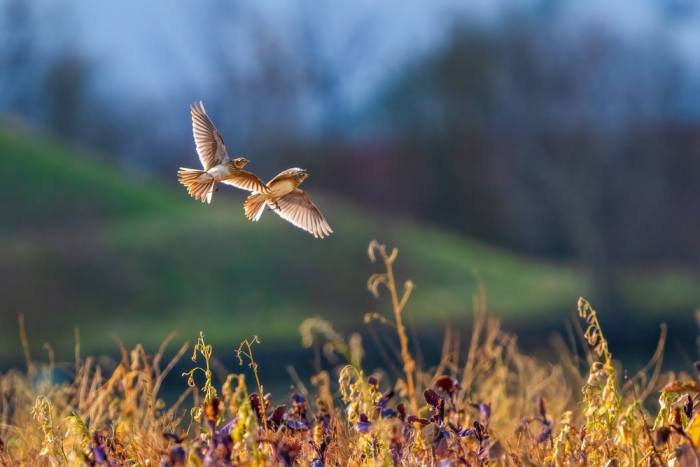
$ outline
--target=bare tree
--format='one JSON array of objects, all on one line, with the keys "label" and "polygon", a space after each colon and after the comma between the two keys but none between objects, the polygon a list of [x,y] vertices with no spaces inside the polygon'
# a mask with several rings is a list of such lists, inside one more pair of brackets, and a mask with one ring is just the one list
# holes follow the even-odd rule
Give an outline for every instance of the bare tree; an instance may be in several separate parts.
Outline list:
[{"label": "bare tree", "polygon": [[0,14],[2,25],[0,29],[0,40],[5,46],[0,49],[0,78],[3,91],[0,95],[0,108],[29,117],[36,118],[40,113],[39,96],[32,90],[40,88],[42,76],[45,72],[45,66],[39,59],[40,55],[37,40],[39,25],[35,16],[34,5],[31,0],[8,0],[4,6],[4,10]]},{"label": "bare tree", "polygon": [[[615,268],[634,258],[653,258],[660,238],[630,250],[635,234],[626,224],[648,227],[666,216],[658,206],[674,202],[663,172],[668,160],[680,160],[686,156],[670,151],[660,132],[647,134],[656,150],[631,150],[641,128],[658,128],[673,124],[678,99],[678,67],[659,39],[647,44],[628,44],[594,25],[567,30],[555,18],[509,26],[494,33],[471,28],[458,28],[445,48],[413,68],[396,85],[388,99],[388,116],[394,123],[394,139],[404,142],[397,177],[410,180],[409,185],[420,189],[420,196],[404,192],[401,204],[413,214],[484,239],[534,253],[575,257],[589,272],[597,301],[615,304]],[[640,199],[649,200],[649,211],[639,205]]]}]

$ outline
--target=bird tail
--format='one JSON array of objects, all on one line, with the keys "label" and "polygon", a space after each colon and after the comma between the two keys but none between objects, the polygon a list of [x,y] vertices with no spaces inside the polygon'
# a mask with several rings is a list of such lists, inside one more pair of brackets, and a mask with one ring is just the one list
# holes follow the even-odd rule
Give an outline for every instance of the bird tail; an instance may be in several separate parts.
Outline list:
[{"label": "bird tail", "polygon": [[258,221],[262,214],[264,210],[266,203],[266,195],[259,193],[254,193],[248,197],[244,203],[245,215],[249,220]]},{"label": "bird tail", "polygon": [[178,181],[187,187],[188,193],[196,199],[200,199],[204,202],[210,203],[215,190],[216,181],[215,181],[213,176],[203,170],[181,168],[178,172]]}]

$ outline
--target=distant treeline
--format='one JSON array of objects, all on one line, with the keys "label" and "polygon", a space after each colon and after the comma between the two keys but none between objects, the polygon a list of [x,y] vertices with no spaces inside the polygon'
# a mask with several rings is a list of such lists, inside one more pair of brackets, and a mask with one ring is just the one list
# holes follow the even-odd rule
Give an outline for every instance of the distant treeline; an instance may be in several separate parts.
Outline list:
[{"label": "distant treeline", "polygon": [[571,18],[553,13],[536,18],[515,16],[490,29],[466,23],[456,26],[441,48],[418,56],[385,85],[370,106],[355,114],[343,109],[342,77],[361,66],[361,55],[371,47],[373,34],[358,26],[359,33],[337,54],[328,53],[319,30],[320,16],[309,13],[292,27],[291,40],[284,42],[264,19],[235,10],[212,10],[213,30],[225,23],[255,30],[251,44],[257,65],[244,67],[231,49],[214,35],[207,52],[222,78],[205,95],[186,88],[167,105],[128,101],[130,97],[101,95],[93,76],[99,62],[80,55],[75,47],[55,47],[51,56],[34,40],[41,25],[28,1],[9,0],[2,11],[6,47],[2,53],[0,109],[38,123],[64,135],[139,163],[173,180],[173,168],[194,159],[187,104],[202,98],[233,153],[250,156],[256,171],[273,174],[290,163],[307,167],[314,176],[307,189],[322,189],[377,209],[403,214],[518,251],[561,258],[578,258],[604,283],[618,266],[670,263],[700,268],[700,129],[699,86],[660,35],[627,41],[594,23],[573,24]]},{"label": "distant treeline", "polygon": [[662,43],[628,44],[594,28],[568,35],[546,23],[540,26],[515,26],[505,31],[487,33],[466,29],[457,30],[447,45],[435,54],[418,61],[389,88],[374,119],[385,131],[380,137],[349,145],[321,147],[309,163],[325,176],[316,183],[377,208],[405,214],[518,251],[561,258],[575,258],[590,270],[601,298],[615,281],[615,270],[621,267],[671,265],[697,268],[700,264],[700,118],[688,101],[693,95],[682,68]]},{"label": "distant treeline", "polygon": [[514,28],[497,34],[458,30],[445,48],[415,64],[385,95],[379,119],[387,127],[382,136],[352,144],[330,142],[308,161],[330,175],[314,183],[380,208],[401,212],[495,243],[536,254],[589,257],[600,255],[620,265],[651,261],[672,261],[697,266],[700,256],[697,244],[700,224],[700,119],[685,107],[681,69],[662,46],[629,46],[593,28],[575,39],[560,38],[548,29]]}]

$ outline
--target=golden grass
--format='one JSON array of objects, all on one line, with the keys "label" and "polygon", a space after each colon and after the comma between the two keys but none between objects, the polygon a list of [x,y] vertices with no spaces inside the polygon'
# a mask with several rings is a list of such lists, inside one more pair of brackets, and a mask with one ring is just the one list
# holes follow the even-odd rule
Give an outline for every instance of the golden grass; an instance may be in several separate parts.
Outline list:
[{"label": "golden grass", "polygon": [[[27,359],[27,372],[11,371],[0,376],[0,466],[108,465],[117,466],[295,465],[326,466],[346,465],[589,466],[699,466],[700,419],[693,408],[700,387],[690,375],[660,374],[665,331],[649,366],[632,378],[621,379],[619,365],[613,359],[594,310],[584,299],[579,299],[579,311],[587,326],[581,333],[590,348],[584,359],[572,354],[562,340],[555,342],[561,361],[555,365],[520,353],[514,336],[502,332],[499,321],[487,316],[483,286],[474,297],[474,325],[468,349],[462,353],[457,333],[448,329],[440,361],[430,368],[421,368],[412,357],[401,315],[414,284],[407,280],[402,294],[397,289],[393,267],[397,254],[372,241],[368,256],[383,259],[385,271],[371,276],[367,286],[377,297],[384,286],[392,298],[393,317],[369,313],[365,321],[375,320],[397,329],[403,376],[392,382],[385,374],[366,375],[362,367],[363,350],[359,334],[345,339],[327,322],[314,317],[301,325],[304,346],[321,345],[328,357],[340,356],[347,361],[336,382],[327,371],[312,377],[313,399],[301,381],[296,383],[302,394],[293,394],[291,404],[273,408],[258,375],[252,348],[258,338],[243,342],[237,353],[242,364],[249,364],[255,375],[255,392],[249,393],[245,375],[230,374],[220,389],[214,386],[210,366],[213,350],[201,334],[191,359],[205,363],[186,373],[188,386],[178,401],[168,407],[157,395],[166,375],[187,350],[187,343],[161,370],[167,341],[150,357],[140,345],[130,352],[121,347],[121,360],[109,375],[92,358],[82,359],[77,345],[71,383],[53,382],[55,364],[49,347],[50,363],[38,367],[30,357],[22,323],[20,329]],[[660,409],[651,414],[645,401],[658,397]],[[203,373],[205,385],[198,389],[193,375]]]}]

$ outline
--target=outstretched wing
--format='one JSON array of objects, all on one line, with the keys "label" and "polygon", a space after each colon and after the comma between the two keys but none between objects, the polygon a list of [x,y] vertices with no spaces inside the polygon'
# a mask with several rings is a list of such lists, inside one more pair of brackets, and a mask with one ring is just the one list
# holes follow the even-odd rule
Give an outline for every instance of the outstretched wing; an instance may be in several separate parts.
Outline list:
[{"label": "outstretched wing", "polygon": [[221,181],[221,182],[246,190],[253,192],[268,194],[270,190],[266,184],[259,178],[255,175],[253,173],[241,170],[238,174],[227,179]]},{"label": "outstretched wing", "polygon": [[193,133],[200,160],[205,171],[213,167],[227,162],[229,159],[223,139],[208,116],[201,101],[191,106]]},{"label": "outstretched wing", "polygon": [[295,190],[284,196],[278,199],[276,203],[270,204],[272,209],[279,214],[282,218],[303,229],[311,233],[316,237],[322,238],[329,235],[333,232],[324,217],[305,192],[299,189]]}]

